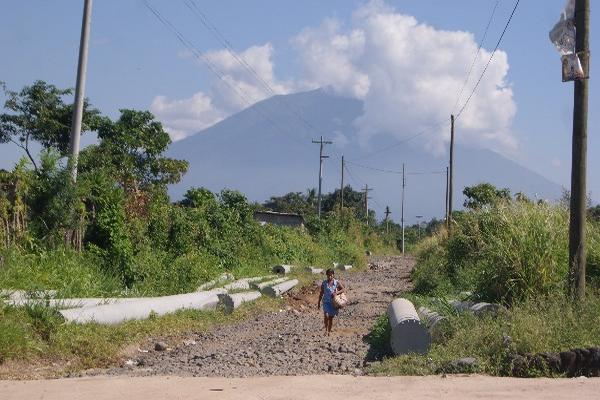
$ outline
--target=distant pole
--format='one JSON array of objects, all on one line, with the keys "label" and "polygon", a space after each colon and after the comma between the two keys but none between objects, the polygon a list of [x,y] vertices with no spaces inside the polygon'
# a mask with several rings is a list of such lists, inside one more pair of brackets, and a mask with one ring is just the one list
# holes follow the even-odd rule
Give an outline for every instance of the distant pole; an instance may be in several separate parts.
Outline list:
[{"label": "distant pole", "polygon": [[417,218],[418,232],[418,240],[420,240],[421,236],[421,222],[420,222],[423,217],[422,215],[417,215],[416,218]]},{"label": "distant pole", "polygon": [[445,217],[446,227],[450,226],[448,224],[449,218],[448,214],[449,208],[448,200],[449,202],[449,169],[450,168],[446,167],[446,182],[445,201]]},{"label": "distant pole", "polygon": [[322,135],[319,141],[312,140],[312,143],[320,144],[319,168],[319,174],[318,197],[318,216],[320,219],[322,209],[321,205],[322,197],[322,176],[323,160],[330,157],[328,156],[324,156],[323,153],[324,145],[333,143],[330,141],[324,141]]},{"label": "distant pole", "polygon": [[[570,287],[572,296],[578,300],[584,299],[585,294],[586,251],[585,246],[586,202],[587,135],[588,105],[588,98],[589,88],[587,78],[574,81],[574,105],[572,143],[572,162],[569,239]],[[589,40],[590,6],[589,0],[575,0],[576,53],[580,56],[586,77],[589,72]]]},{"label": "distant pole", "polygon": [[452,223],[453,201],[453,186],[454,148],[454,131],[455,119],[454,115],[451,115],[451,129],[450,152],[449,167],[448,202],[448,220],[449,234],[452,230]]},{"label": "distant pole", "polygon": [[403,162],[402,169],[402,186],[401,207],[401,219],[402,241],[402,254],[404,254],[405,250],[405,236],[404,215],[404,208],[405,186],[405,169],[404,164]]},{"label": "distant pole", "polygon": [[386,234],[389,234],[389,216],[391,213],[389,206],[386,206],[385,213],[386,232]]},{"label": "distant pole", "polygon": [[341,182],[340,195],[341,199],[340,206],[340,212],[343,212],[344,200],[344,173],[345,165],[344,156],[342,155],[341,161],[342,165],[341,172]]},{"label": "distant pole", "polygon": [[368,227],[369,223],[369,211],[368,202],[369,198],[368,193],[374,189],[370,188],[369,188],[367,184],[365,184],[364,193],[364,197],[365,203],[364,201],[365,208],[365,212],[366,224]]},{"label": "distant pole", "polygon": [[90,27],[90,23],[92,8],[92,0],[84,0],[84,7],[81,32],[78,65],[75,98],[75,105],[72,116],[71,137],[70,143],[71,149],[71,172],[74,183],[77,178],[77,167],[79,151],[84,101],[86,75],[87,69],[88,48]]}]

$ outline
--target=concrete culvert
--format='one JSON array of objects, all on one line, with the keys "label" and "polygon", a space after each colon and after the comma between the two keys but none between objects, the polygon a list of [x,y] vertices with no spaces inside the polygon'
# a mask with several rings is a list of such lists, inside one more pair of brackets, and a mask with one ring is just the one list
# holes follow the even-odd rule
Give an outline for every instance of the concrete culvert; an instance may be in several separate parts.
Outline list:
[{"label": "concrete culvert", "polygon": [[292,280],[288,280],[284,282],[271,286],[264,288],[262,291],[263,294],[270,297],[276,297],[281,295],[290,290],[300,282],[296,279]]},{"label": "concrete culvert", "polygon": [[197,288],[197,291],[203,291],[211,289],[220,284],[224,282],[230,281],[234,280],[234,276],[232,274],[228,273],[223,273],[218,277],[212,280],[202,284]]},{"label": "concrete culvert", "polygon": [[235,281],[224,286],[224,287],[227,291],[240,290],[249,290],[250,288],[251,283],[258,282],[264,279],[263,277],[253,277],[251,278],[243,278]]},{"label": "concrete culvert", "polygon": [[251,288],[252,287],[260,291],[269,286],[272,286],[286,281],[290,279],[288,278],[284,277],[264,282],[255,282],[251,284]]},{"label": "concrete culvert", "polygon": [[280,264],[282,265],[277,265],[273,267],[272,271],[277,274],[286,274],[290,273],[293,267],[292,265]]},{"label": "concrete culvert", "polygon": [[414,305],[407,299],[400,298],[392,301],[388,308],[387,312],[391,330],[391,335],[390,344],[393,351],[396,355],[400,355],[412,353],[425,354],[429,349],[431,341],[430,335],[427,329],[421,322]]},{"label": "concrete culvert", "polygon": [[66,299],[29,299],[11,300],[5,301],[5,304],[16,306],[38,305],[53,308],[64,309],[77,308],[92,307],[107,304],[125,303],[143,300],[143,298],[68,298]]},{"label": "concrete culvert", "polygon": [[483,302],[476,303],[471,301],[460,301],[454,300],[449,303],[459,312],[471,312],[477,316],[480,316],[488,314],[492,315],[496,315],[504,310],[504,307],[498,304]]},{"label": "concrete culvert", "polygon": [[219,294],[218,297],[219,300],[217,308],[222,310],[226,314],[230,314],[236,309],[244,303],[253,301],[261,297],[261,293],[256,291],[250,292],[244,292],[232,294]]},{"label": "concrete culvert", "polygon": [[130,320],[137,320],[146,319],[152,314],[159,316],[165,315],[183,309],[210,310],[215,310],[218,302],[218,296],[216,295],[227,292],[223,289],[215,289],[205,292],[197,292],[185,294],[141,299],[125,303],[118,303],[101,305],[89,307],[61,310],[61,314],[67,322],[82,323],[94,322],[109,325],[121,323]]},{"label": "concrete culvert", "polygon": [[310,267],[306,267],[306,270],[312,274],[322,274],[324,270],[321,268],[314,267],[312,266],[308,266]]},{"label": "concrete culvert", "polygon": [[450,335],[451,329],[448,319],[441,315],[425,307],[419,307],[418,314],[421,320],[426,326],[429,331],[432,341],[438,343],[442,341]]}]

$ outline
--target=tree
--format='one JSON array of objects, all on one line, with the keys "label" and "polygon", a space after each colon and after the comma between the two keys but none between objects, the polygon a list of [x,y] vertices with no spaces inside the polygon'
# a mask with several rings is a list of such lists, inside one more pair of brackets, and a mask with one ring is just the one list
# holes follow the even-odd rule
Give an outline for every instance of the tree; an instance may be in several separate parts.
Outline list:
[{"label": "tree", "polygon": [[147,111],[141,111],[122,109],[120,118],[114,122],[104,117],[98,129],[99,144],[88,147],[82,151],[79,168],[82,173],[95,169],[102,169],[107,171],[128,191],[147,187],[151,185],[164,185],[178,183],[188,167],[187,161],[168,158],[163,156],[171,141],[169,135],[165,132],[161,123],[154,120],[153,114]]},{"label": "tree", "polygon": [[292,213],[300,214],[306,216],[316,214],[316,189],[308,189],[306,194],[299,192],[291,192],[281,196],[273,196],[267,201],[263,203],[263,206],[275,212]]},{"label": "tree", "polygon": [[[344,187],[344,207],[347,208],[354,209],[357,216],[364,219],[364,195],[362,192],[356,191],[349,185]],[[340,190],[337,189],[333,192],[325,195],[323,201],[323,212],[332,212],[340,202]]]},{"label": "tree", "polygon": [[486,206],[492,206],[496,204],[500,201],[507,201],[511,199],[510,191],[508,188],[498,189],[493,185],[489,183],[482,183],[477,185],[464,188],[463,193],[466,197],[464,204],[465,207],[472,209],[479,209]]},{"label": "tree", "polygon": [[[35,141],[41,144],[44,148],[56,150],[61,156],[65,156],[69,152],[71,124],[73,109],[73,105],[64,103],[63,97],[72,94],[72,89],[59,89],[55,86],[39,80],[30,86],[26,86],[19,92],[7,90],[5,85],[0,81],[0,86],[6,97],[4,108],[7,112],[0,114],[0,143],[11,142],[23,149],[37,173],[38,166],[31,152],[30,143]],[[90,107],[85,100],[82,124],[82,132],[95,130],[100,122],[99,111]]]},{"label": "tree", "polygon": [[588,209],[588,217],[593,220],[597,222],[600,222],[600,204],[592,207],[590,207]]}]

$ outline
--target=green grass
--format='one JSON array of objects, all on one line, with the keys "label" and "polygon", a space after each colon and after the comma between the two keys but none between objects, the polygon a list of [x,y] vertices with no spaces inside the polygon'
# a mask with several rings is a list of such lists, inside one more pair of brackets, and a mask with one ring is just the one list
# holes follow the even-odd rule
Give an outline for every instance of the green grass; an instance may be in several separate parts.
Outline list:
[{"label": "green grass", "polygon": [[225,315],[219,312],[209,312],[186,310],[165,316],[152,318],[142,321],[133,321],[114,326],[107,326],[96,324],[64,324],[54,310],[42,307],[19,308],[4,306],[0,307],[0,350],[0,361],[12,359],[40,362],[44,364],[55,363],[69,364],[67,369],[55,371],[58,377],[67,372],[83,369],[108,367],[119,361],[122,349],[129,344],[137,344],[149,337],[159,336],[164,337],[179,337],[189,332],[205,331],[217,325],[227,324],[281,308],[281,299],[262,298],[253,303],[244,305],[231,314]]},{"label": "green grass", "polygon": [[[406,296],[418,306],[423,305],[440,313],[448,318],[447,331],[425,356],[413,355],[387,358],[370,369],[370,373],[377,375],[422,375],[446,372],[450,363],[461,358],[474,357],[479,361],[476,372],[494,375],[510,375],[509,355],[530,353],[557,352],[573,349],[600,346],[600,225],[592,221],[587,225],[588,291],[586,299],[582,304],[576,304],[567,297],[568,259],[568,211],[560,207],[543,204],[539,205],[521,202],[511,202],[458,215],[452,238],[443,230],[418,244],[415,250],[418,262],[412,276],[415,287],[414,292]],[[495,317],[489,316],[479,318],[469,314],[457,314],[447,303],[447,299],[464,299],[463,291],[470,291],[472,299],[503,303],[508,310]],[[380,322],[373,327],[372,344],[387,340]],[[531,370],[530,376],[549,376],[549,371]]]},{"label": "green grass", "polygon": [[[493,375],[510,375],[510,367],[507,356],[511,353],[523,354],[527,353],[558,352],[573,349],[600,346],[600,296],[590,294],[584,304],[578,306],[561,297],[530,300],[513,305],[509,311],[496,317],[487,317],[479,318],[469,314],[449,315],[449,321],[452,335],[443,342],[433,344],[428,354],[423,356],[414,355],[388,358],[369,371],[376,375],[423,375],[443,372],[446,365],[455,360],[466,357],[475,357],[479,363],[477,372]],[[544,371],[534,371],[532,375],[543,375]]]}]

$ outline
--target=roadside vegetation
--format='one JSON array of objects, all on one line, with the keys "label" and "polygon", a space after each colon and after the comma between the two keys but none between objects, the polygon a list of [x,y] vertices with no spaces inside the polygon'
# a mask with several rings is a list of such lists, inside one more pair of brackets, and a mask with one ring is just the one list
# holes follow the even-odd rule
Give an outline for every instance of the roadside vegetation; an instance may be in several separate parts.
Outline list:
[{"label": "roadside vegetation", "polygon": [[[97,133],[97,143],[82,149],[79,160],[77,182],[73,183],[67,161],[72,106],[63,100],[71,90],[62,90],[39,80],[16,93],[4,88],[4,111],[0,115],[0,143],[11,142],[23,150],[24,158],[10,171],[0,170],[0,289],[56,290],[58,297],[159,296],[194,291],[201,284],[225,272],[233,273],[236,278],[269,274],[273,265],[280,263],[328,267],[334,262],[365,266],[365,250],[382,253],[395,251],[395,242],[384,235],[382,226],[376,223],[374,213],[363,216],[359,193],[348,187],[344,195],[346,207],[340,211],[338,193],[325,194],[324,218],[317,219],[315,190],[272,198],[264,204],[250,203],[242,193],[230,189],[215,193],[201,187],[189,189],[181,200],[169,199],[168,186],[178,182],[187,170],[188,162],[164,156],[171,139],[150,112],[123,109],[117,119],[106,117],[86,102],[82,131]],[[93,325],[65,326],[54,311],[43,307],[15,308],[0,302],[0,364],[9,360],[68,361],[73,368],[105,366],[114,361],[125,343],[134,343],[149,335],[177,334],[200,329],[256,311],[252,305],[234,317],[220,316],[216,313],[184,312],[167,317],[109,327]],[[300,229],[258,224],[253,215],[259,208],[303,214],[306,228]],[[39,156],[31,150],[34,141],[43,147]],[[259,305],[277,307],[275,303],[262,299]],[[363,221],[371,219],[370,228]]]},{"label": "roadside vegetation", "polygon": [[[595,217],[595,208],[590,209],[587,232],[588,248],[587,270],[588,292],[584,302],[575,304],[568,294],[568,195],[558,205],[531,201],[521,194],[512,197],[507,190],[499,190],[488,183],[464,189],[465,211],[455,213],[452,236],[444,228],[423,240],[416,248],[417,266],[413,272],[414,290],[409,297],[417,307],[425,306],[445,316],[448,324],[444,335],[435,342],[427,355],[392,357],[372,369],[376,374],[426,374],[452,372],[452,361],[473,356],[477,361],[473,371],[497,375],[512,375],[514,355],[567,351],[576,348],[600,346],[600,223]],[[458,313],[449,305],[448,300],[468,300],[500,304],[506,310],[497,314],[480,317],[465,313]],[[380,321],[373,331],[373,342],[376,346],[389,331],[387,324]],[[551,375],[549,371],[531,365],[528,376]]]}]

